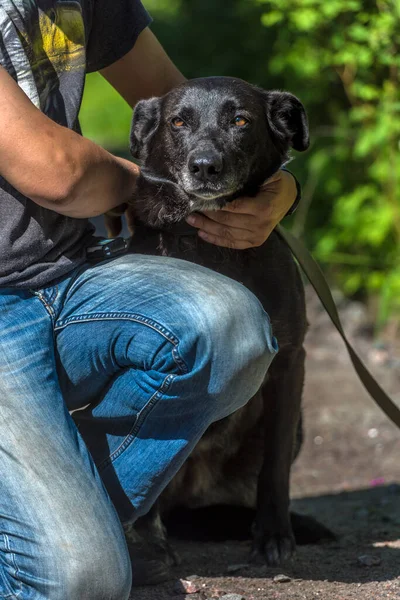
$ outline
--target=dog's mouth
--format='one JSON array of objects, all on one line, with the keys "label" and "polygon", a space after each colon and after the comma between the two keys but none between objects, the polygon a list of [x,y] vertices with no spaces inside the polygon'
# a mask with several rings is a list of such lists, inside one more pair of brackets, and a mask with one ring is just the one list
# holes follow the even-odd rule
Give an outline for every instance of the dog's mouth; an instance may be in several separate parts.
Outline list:
[{"label": "dog's mouth", "polygon": [[190,213],[205,210],[219,210],[236,195],[238,189],[233,178],[224,181],[206,182],[195,182],[175,175],[170,178],[164,176],[145,167],[141,168],[141,177],[146,181],[154,185],[155,189],[152,202],[145,201],[144,203],[140,201],[140,193],[136,200],[136,208],[137,214],[143,222],[152,227],[168,226],[184,220]]},{"label": "dog's mouth", "polygon": [[235,193],[236,188],[232,186],[221,188],[221,186],[215,186],[205,185],[197,187],[193,187],[182,182],[177,182],[172,179],[169,179],[152,172],[142,167],[141,173],[147,180],[157,185],[161,186],[165,184],[174,186],[174,187],[183,191],[189,196],[193,196],[201,200],[214,200],[228,197]]},{"label": "dog's mouth", "polygon": [[208,187],[202,187],[198,188],[184,188],[184,190],[189,196],[193,196],[197,199],[207,201],[211,201],[228,197],[235,193],[236,189],[232,187],[227,188],[223,189],[211,189]]}]

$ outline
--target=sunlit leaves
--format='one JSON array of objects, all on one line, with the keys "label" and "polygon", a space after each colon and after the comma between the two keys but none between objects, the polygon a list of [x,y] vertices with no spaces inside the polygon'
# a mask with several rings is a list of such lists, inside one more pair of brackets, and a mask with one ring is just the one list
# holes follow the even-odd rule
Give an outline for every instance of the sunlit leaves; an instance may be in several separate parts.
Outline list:
[{"label": "sunlit leaves", "polygon": [[[323,165],[323,155],[327,160],[319,174],[316,195],[331,197],[333,207],[329,224],[325,225],[316,218],[318,207],[314,205],[310,214],[319,234],[309,229],[307,235],[314,243],[316,254],[322,260],[332,265],[345,290],[350,293],[363,289],[381,293],[381,313],[387,316],[389,309],[400,310],[400,174],[400,96],[400,2],[396,0],[381,0],[369,3],[352,0],[262,0],[265,8],[264,25],[275,29],[277,35],[271,65],[275,73],[284,75],[288,69],[295,74],[296,94],[309,99],[308,110],[316,110],[320,119],[325,105],[327,127],[320,126],[314,133],[314,145],[309,162],[309,178],[313,178],[314,157]],[[315,103],[308,91],[316,82],[318,91]],[[332,100],[332,80],[336,90],[342,89],[342,99],[337,92]]]}]

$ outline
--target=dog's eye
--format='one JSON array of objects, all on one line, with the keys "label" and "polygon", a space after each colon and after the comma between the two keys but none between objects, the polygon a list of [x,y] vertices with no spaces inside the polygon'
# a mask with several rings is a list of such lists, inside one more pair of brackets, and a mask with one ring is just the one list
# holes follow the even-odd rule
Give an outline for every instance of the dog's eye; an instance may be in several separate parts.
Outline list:
[{"label": "dog's eye", "polygon": [[180,128],[185,126],[185,122],[179,117],[176,117],[172,119],[171,123],[176,127]]},{"label": "dog's eye", "polygon": [[239,115],[235,117],[233,121],[233,124],[238,127],[242,127],[249,123],[249,121],[244,117],[240,115]]}]

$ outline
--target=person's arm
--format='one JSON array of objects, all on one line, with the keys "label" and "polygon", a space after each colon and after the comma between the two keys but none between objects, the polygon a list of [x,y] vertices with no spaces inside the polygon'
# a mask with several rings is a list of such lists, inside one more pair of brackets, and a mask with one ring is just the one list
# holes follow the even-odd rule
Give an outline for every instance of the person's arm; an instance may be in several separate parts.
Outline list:
[{"label": "person's arm", "polygon": [[151,30],[147,27],[141,33],[131,51],[108,67],[99,71],[110,84],[114,87],[130,106],[134,107],[139,100],[155,96],[162,96],[173,88],[186,80],[168,56]]},{"label": "person's arm", "polygon": [[0,67],[0,174],[21,193],[43,207],[68,216],[81,218],[99,215],[132,198],[139,168],[129,161],[115,157],[102,148],[76,133],[54,122],[36,108],[4,68]]},{"label": "person's arm", "polygon": [[[171,60],[155,36],[147,26],[139,35],[133,48],[121,58],[110,65],[100,70],[102,75],[126,101],[129,105],[133,108],[139,100],[155,96],[162,96],[173,88],[186,80]],[[122,231],[122,223],[121,216],[127,208],[121,204],[117,210],[108,212],[105,216],[106,226],[109,236],[114,237]],[[132,221],[132,207],[126,212],[128,221]]]}]

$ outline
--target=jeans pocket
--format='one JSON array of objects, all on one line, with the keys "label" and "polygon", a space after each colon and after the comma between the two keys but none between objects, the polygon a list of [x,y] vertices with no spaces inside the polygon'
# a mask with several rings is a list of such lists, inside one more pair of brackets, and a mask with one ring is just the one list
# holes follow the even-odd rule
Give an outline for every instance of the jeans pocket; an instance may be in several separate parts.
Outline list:
[{"label": "jeans pocket", "polygon": [[[18,600],[21,596],[21,589],[15,590],[11,589],[10,579],[14,582],[18,582],[17,575],[18,577],[18,568],[15,561],[15,556],[10,547],[9,537],[4,533],[0,535],[0,598],[1,599]],[[19,587],[21,586],[21,582],[19,582]],[[9,572],[9,578],[7,575]]]}]

